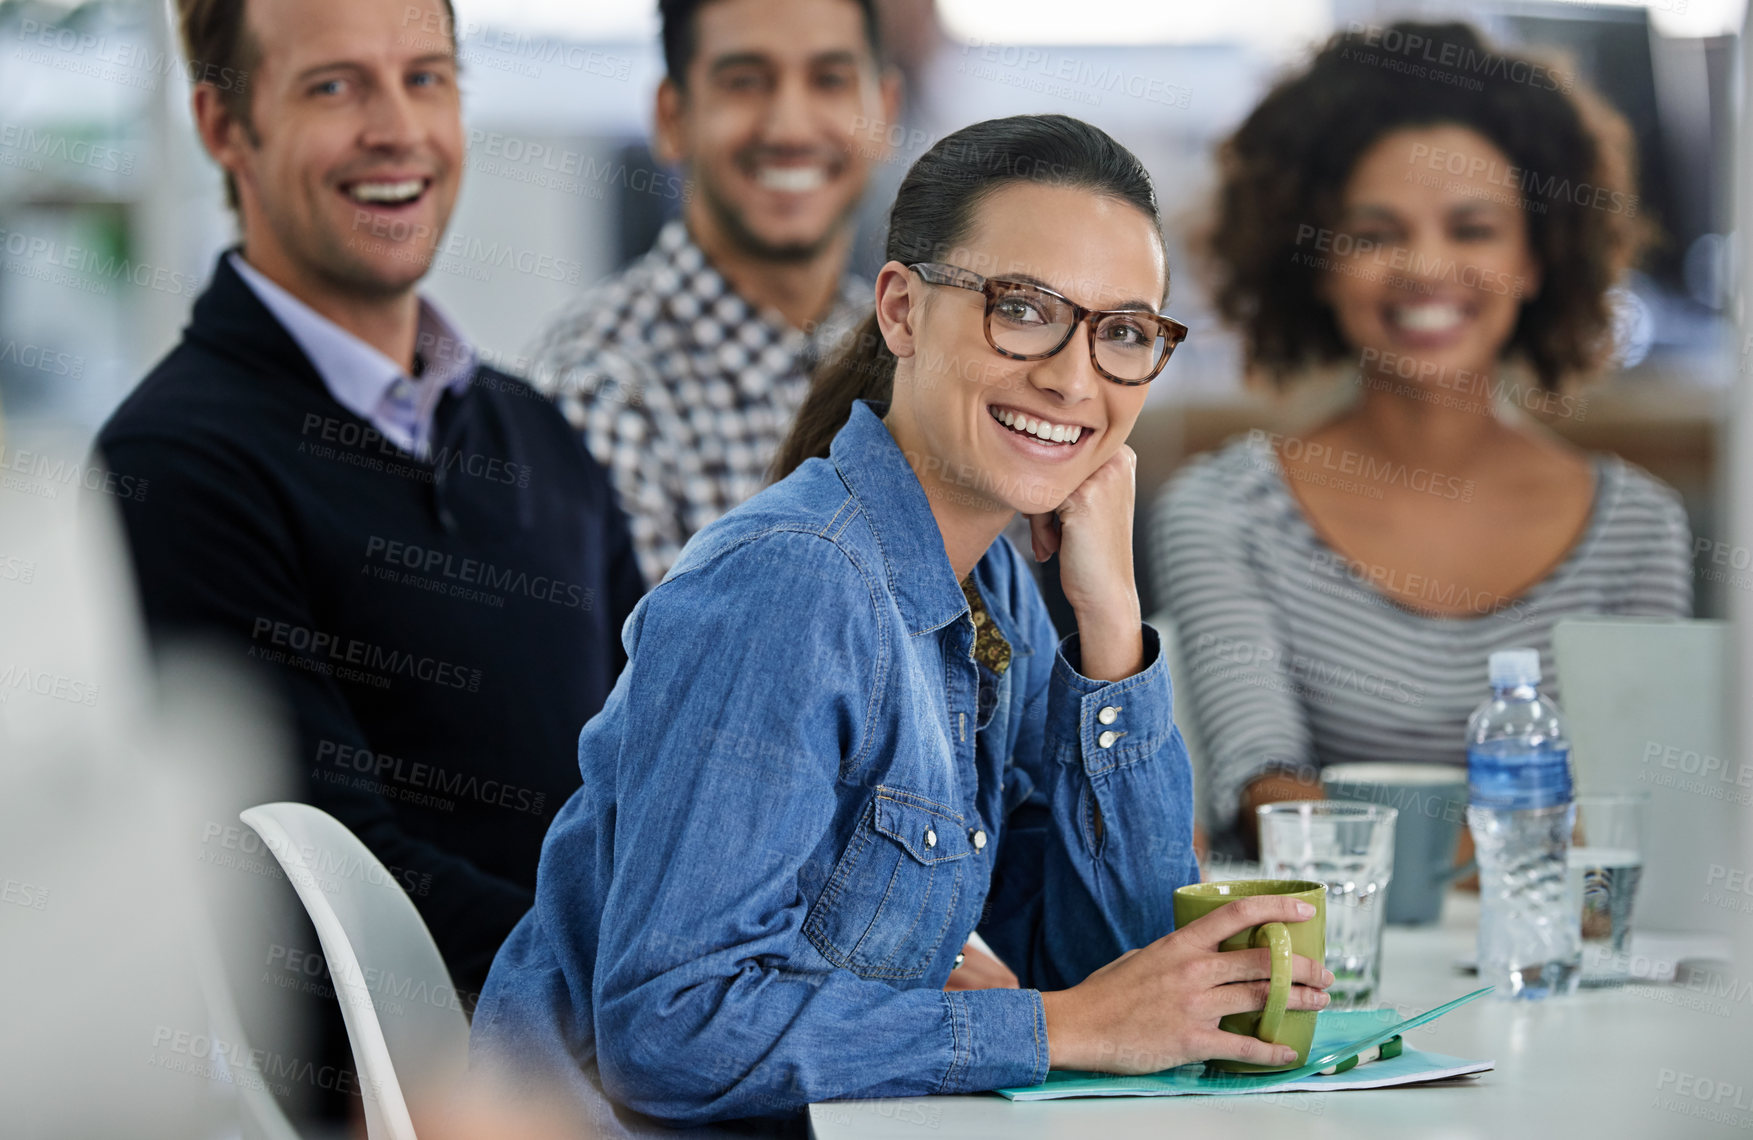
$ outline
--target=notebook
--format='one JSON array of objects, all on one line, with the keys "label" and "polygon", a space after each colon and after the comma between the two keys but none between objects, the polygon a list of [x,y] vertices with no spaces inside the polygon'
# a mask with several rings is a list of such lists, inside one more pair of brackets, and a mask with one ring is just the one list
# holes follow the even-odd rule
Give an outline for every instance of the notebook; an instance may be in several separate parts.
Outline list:
[{"label": "notebook", "polygon": [[1052,1071],[1045,1082],[1037,1086],[996,1090],[1014,1102],[1078,1097],[1113,1096],[1239,1095],[1267,1091],[1334,1091],[1383,1087],[1470,1076],[1492,1069],[1495,1062],[1456,1058],[1405,1047],[1399,1056],[1356,1066],[1346,1072],[1321,1077],[1320,1071],[1425,1024],[1492,991],[1489,985],[1412,1018],[1400,1019],[1393,1009],[1321,1012],[1307,1065],[1279,1073],[1241,1074],[1209,1072],[1201,1062],[1142,1076],[1121,1076],[1070,1071]]}]

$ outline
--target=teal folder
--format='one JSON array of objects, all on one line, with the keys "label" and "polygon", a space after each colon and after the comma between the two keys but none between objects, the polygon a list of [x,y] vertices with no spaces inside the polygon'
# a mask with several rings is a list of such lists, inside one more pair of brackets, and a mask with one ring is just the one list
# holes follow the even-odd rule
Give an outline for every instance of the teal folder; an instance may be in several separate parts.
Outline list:
[{"label": "teal folder", "polygon": [[1307,1065],[1277,1073],[1234,1074],[1208,1070],[1201,1062],[1138,1077],[1054,1070],[1040,1086],[997,1090],[1002,1096],[1017,1101],[1099,1096],[1233,1095],[1270,1091],[1337,1091],[1418,1082],[1472,1074],[1493,1068],[1493,1062],[1455,1058],[1406,1047],[1400,1056],[1358,1066],[1347,1072],[1321,1077],[1319,1072],[1427,1023],[1492,991],[1487,986],[1411,1018],[1401,1019],[1394,1010],[1324,1011],[1319,1015]]}]

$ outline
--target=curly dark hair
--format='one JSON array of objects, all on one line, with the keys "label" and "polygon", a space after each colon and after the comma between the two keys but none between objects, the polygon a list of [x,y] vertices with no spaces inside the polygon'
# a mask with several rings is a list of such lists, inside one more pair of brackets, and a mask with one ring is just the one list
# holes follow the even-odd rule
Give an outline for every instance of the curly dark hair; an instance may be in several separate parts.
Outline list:
[{"label": "curly dark hair", "polygon": [[1220,190],[1212,225],[1199,244],[1214,278],[1216,308],[1242,332],[1248,362],[1280,386],[1305,367],[1332,363],[1350,354],[1330,308],[1317,296],[1320,262],[1295,256],[1311,225],[1336,230],[1344,187],[1365,152],[1388,133],[1421,126],[1458,125],[1475,131],[1498,147],[1513,165],[1514,188],[1527,218],[1530,250],[1542,269],[1539,294],[1525,301],[1504,356],[1525,356],[1544,388],[1555,391],[1566,377],[1594,372],[1611,352],[1612,319],[1608,291],[1654,235],[1635,197],[1634,142],[1626,121],[1593,93],[1544,62],[1495,50],[1469,25],[1406,23],[1350,30],[1332,37],[1307,67],[1278,83],[1219,150]]}]

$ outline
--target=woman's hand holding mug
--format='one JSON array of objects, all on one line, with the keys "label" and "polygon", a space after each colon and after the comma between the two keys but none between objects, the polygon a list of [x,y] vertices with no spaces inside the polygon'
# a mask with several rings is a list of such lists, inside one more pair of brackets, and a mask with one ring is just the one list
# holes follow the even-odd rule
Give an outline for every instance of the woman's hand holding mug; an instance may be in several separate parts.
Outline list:
[{"label": "woman's hand holding mug", "polygon": [[[1221,1030],[1217,1023],[1226,1016],[1265,1009],[1270,994],[1271,949],[1219,951],[1218,944],[1248,929],[1272,923],[1301,923],[1316,916],[1314,905],[1283,895],[1264,894],[1238,898],[1144,947],[1128,952],[1068,990],[1043,993],[1051,1067],[1131,1074],[1149,1073],[1196,1061],[1220,1059],[1271,1067],[1289,1067],[1297,1063],[1297,1049]],[[1334,976],[1318,961],[1295,954],[1287,1010],[1318,1010],[1328,1005],[1326,990]]]}]

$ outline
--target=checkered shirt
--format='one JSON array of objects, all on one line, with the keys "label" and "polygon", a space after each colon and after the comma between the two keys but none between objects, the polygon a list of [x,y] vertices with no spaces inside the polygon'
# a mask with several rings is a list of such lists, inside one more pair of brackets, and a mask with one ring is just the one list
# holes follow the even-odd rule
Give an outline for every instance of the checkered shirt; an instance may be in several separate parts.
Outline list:
[{"label": "checkered shirt", "polygon": [[663,577],[691,535],[764,487],[769,466],[807,390],[810,368],[869,310],[870,285],[847,278],[827,316],[809,333],[793,328],[775,311],[760,311],[737,293],[692,240],[682,220],[666,223],[651,251],[571,304],[536,345],[532,372],[536,384],[550,394],[609,473],[629,518],[642,572],[653,585]]}]

